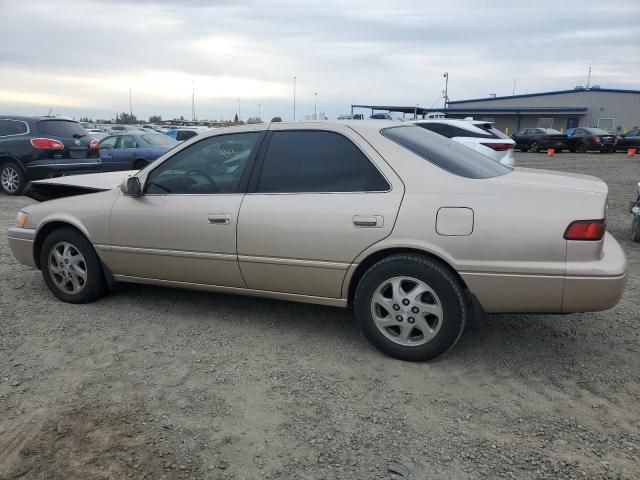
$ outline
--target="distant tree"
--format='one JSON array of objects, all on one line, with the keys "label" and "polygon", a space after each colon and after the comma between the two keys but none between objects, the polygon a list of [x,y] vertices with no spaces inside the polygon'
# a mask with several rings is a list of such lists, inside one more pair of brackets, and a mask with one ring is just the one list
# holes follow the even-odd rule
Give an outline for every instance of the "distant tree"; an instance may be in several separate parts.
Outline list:
[{"label": "distant tree", "polygon": [[238,114],[235,114],[234,120],[233,123],[237,125],[239,122]]},{"label": "distant tree", "polygon": [[123,112],[119,115],[120,116],[116,115],[116,123],[127,124],[133,124],[138,122],[136,116],[132,114],[128,114]]},{"label": "distant tree", "polygon": [[277,116],[271,119],[271,122],[282,122],[282,121],[281,117]]},{"label": "distant tree", "polygon": [[80,120],[78,121],[83,122],[94,123],[92,119],[89,117],[80,117]]},{"label": "distant tree", "polygon": [[162,121],[162,117],[159,115],[153,115],[149,117],[149,123],[157,123]]},{"label": "distant tree", "polygon": [[184,121],[184,118],[182,114],[179,118],[179,120]]}]

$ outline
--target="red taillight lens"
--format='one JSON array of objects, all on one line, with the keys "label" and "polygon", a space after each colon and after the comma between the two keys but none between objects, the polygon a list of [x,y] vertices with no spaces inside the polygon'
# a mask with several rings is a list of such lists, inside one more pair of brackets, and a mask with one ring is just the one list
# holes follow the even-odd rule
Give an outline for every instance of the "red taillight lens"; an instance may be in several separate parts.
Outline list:
[{"label": "red taillight lens", "polygon": [[33,147],[40,149],[64,149],[63,143],[57,140],[45,138],[35,138],[30,140]]},{"label": "red taillight lens", "polygon": [[97,149],[99,149],[99,141],[96,139],[92,139],[90,143],[90,147],[88,147],[92,150]]},{"label": "red taillight lens", "polygon": [[596,241],[602,239],[606,231],[606,219],[601,219],[599,220],[580,220],[572,222],[567,228],[564,234],[564,239],[569,240],[577,240]]},{"label": "red taillight lens", "polygon": [[592,140],[595,142],[599,143],[601,141],[601,137],[599,136],[594,136],[593,135]]},{"label": "red taillight lens", "polygon": [[494,150],[499,151],[504,151],[509,150],[514,148],[514,144],[508,143],[485,143],[481,142],[481,144]]}]

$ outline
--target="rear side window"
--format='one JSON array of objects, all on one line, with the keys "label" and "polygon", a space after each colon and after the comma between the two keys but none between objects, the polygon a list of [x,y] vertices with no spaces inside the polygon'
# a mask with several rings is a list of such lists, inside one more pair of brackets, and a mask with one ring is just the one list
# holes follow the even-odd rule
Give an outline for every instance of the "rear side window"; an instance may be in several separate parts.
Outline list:
[{"label": "rear side window", "polygon": [[509,173],[511,169],[496,162],[487,157],[453,141],[443,139],[442,137],[415,126],[402,126],[383,129],[381,133],[386,137],[450,173],[468,178],[479,179],[496,177]]},{"label": "rear side window", "polygon": [[258,184],[257,191],[266,193],[343,192],[384,191],[390,190],[390,186],[378,170],[354,143],[345,137],[337,133],[322,131],[281,131],[273,133],[265,157]]},{"label": "rear side window", "polygon": [[38,122],[38,129],[41,134],[50,136],[71,138],[75,136],[77,137],[86,136],[87,132],[78,122],[61,120],[46,120]]},{"label": "rear side window", "polygon": [[25,134],[29,131],[26,123],[22,121],[5,119],[0,119],[0,137],[4,136],[8,136]]},{"label": "rear side window", "polygon": [[419,123],[418,125],[423,128],[428,130],[439,134],[448,138],[450,138],[457,135],[452,134],[451,130],[449,125],[440,123]]}]

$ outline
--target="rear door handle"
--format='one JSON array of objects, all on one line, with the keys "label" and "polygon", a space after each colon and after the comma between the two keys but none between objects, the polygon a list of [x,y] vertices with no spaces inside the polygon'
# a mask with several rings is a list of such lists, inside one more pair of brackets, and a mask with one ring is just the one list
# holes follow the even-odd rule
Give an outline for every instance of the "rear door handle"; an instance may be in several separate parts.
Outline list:
[{"label": "rear door handle", "polygon": [[208,220],[210,224],[230,224],[231,222],[231,214],[209,214],[208,216]]},{"label": "rear door handle", "polygon": [[360,228],[380,228],[384,225],[384,221],[382,216],[378,215],[369,216],[355,215],[353,218],[353,223],[355,227]]}]

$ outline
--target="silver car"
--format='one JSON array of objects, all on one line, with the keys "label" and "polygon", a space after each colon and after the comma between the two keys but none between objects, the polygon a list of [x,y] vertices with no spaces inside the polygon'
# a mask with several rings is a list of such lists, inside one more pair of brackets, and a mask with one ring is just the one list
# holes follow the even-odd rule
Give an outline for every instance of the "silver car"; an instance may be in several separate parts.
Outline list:
[{"label": "silver car", "polygon": [[242,294],[352,308],[365,336],[381,351],[404,360],[426,360],[441,354],[456,344],[468,319],[479,307],[488,312],[542,312],[565,313],[601,310],[615,306],[624,291],[627,263],[623,251],[606,229],[607,186],[600,179],[581,175],[506,167],[439,135],[414,125],[379,120],[373,121],[256,124],[205,132],[178,146],[141,171],[89,175],[34,182],[28,190],[36,198],[65,197],[85,189],[94,193],[48,201],[23,209],[7,237],[16,259],[41,271],[48,287],[59,299],[76,304],[98,300],[114,282],[130,282]]}]

